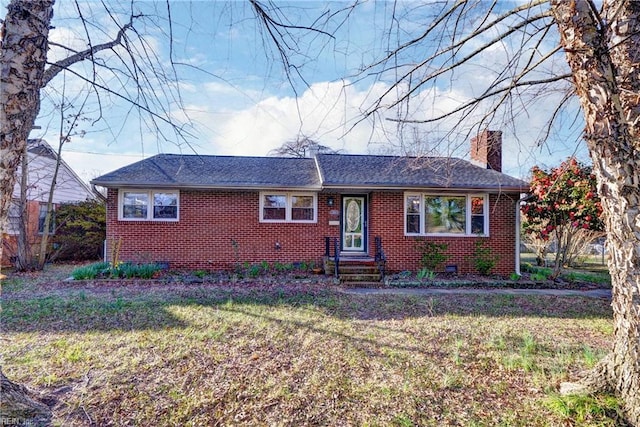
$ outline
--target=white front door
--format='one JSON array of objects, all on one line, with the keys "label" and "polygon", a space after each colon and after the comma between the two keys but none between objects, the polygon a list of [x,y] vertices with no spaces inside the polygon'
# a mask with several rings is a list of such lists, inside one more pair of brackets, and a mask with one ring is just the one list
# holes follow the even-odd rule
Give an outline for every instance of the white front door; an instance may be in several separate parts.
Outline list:
[{"label": "white front door", "polygon": [[366,196],[343,196],[342,203],[342,250],[346,252],[366,252]]}]

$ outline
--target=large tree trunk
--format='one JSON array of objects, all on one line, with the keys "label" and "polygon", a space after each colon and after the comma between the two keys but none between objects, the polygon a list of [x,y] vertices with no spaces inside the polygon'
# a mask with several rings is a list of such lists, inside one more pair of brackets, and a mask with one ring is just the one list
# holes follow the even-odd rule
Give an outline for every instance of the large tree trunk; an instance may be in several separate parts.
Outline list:
[{"label": "large tree trunk", "polygon": [[15,173],[20,162],[26,142],[40,108],[40,90],[46,62],[48,33],[53,11],[54,0],[13,0],[9,5],[0,33],[0,84],[2,88],[0,92],[0,239],[5,229],[8,210],[15,182]]},{"label": "large tree trunk", "polygon": [[10,381],[3,375],[0,376],[0,424],[5,425],[28,426],[46,426],[50,425],[52,414],[49,407],[31,398],[25,387]]},{"label": "large tree trunk", "polygon": [[598,16],[586,0],[569,1],[554,0],[552,6],[568,61],[573,73],[576,91],[580,99],[586,122],[585,137],[593,162],[603,206],[610,257],[608,262],[612,280],[613,292],[614,340],[612,352],[587,379],[591,386],[600,385],[615,391],[623,400],[628,419],[634,425],[640,425],[640,109],[640,2],[631,0],[606,4],[602,16]]},{"label": "large tree trunk", "polygon": [[[21,160],[26,142],[40,108],[40,90],[46,62],[48,32],[53,12],[54,0],[13,0],[9,5],[0,33],[0,118],[0,240],[5,229],[7,216],[15,182],[15,172]],[[21,387],[11,388],[11,384],[0,370],[0,379],[3,389],[2,414],[3,418],[15,413],[32,413],[23,405],[30,406],[34,414],[40,414],[49,409],[28,398]],[[0,241],[0,260],[2,256],[2,245]],[[8,398],[9,388],[12,392],[10,401]]]}]

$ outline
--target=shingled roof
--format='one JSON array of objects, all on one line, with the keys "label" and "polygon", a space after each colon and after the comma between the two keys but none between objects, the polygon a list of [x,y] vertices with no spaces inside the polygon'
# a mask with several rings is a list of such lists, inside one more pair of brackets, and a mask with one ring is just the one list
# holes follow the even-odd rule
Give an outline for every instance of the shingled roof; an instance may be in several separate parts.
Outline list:
[{"label": "shingled roof", "polygon": [[524,191],[528,188],[528,184],[523,181],[493,170],[480,167],[462,159],[450,157],[410,157],[388,156],[354,155],[336,155],[325,154],[316,156],[324,188],[342,188],[346,187],[367,188],[394,188],[398,189],[425,188],[478,189],[486,190],[493,189]]},{"label": "shingled roof", "polygon": [[436,188],[514,191],[526,191],[529,185],[525,182],[496,171],[480,167],[462,159],[439,157],[422,158],[391,156],[330,154],[318,154],[315,159],[301,158],[207,156],[161,154],[127,166],[92,180],[92,184],[105,187],[222,188],[245,189],[301,189],[316,191],[323,189],[421,189]]},{"label": "shingled roof", "polygon": [[320,190],[321,187],[314,160],[307,158],[244,157],[160,154],[127,166],[92,180],[92,184],[107,187],[138,187],[147,188],[152,187],[175,188],[222,188],[239,189],[282,188]]}]

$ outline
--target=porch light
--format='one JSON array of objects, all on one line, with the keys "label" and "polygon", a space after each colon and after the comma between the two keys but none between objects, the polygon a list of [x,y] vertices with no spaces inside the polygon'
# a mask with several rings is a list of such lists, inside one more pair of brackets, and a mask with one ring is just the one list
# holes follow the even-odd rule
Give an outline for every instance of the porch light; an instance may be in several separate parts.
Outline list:
[{"label": "porch light", "polygon": [[334,197],[328,197],[327,201],[327,205],[330,207],[334,206]]}]

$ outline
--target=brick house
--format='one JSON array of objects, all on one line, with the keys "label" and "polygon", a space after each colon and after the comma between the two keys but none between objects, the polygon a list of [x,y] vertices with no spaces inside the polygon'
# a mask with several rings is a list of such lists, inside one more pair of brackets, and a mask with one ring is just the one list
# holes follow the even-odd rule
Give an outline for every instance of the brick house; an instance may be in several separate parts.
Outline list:
[{"label": "brick house", "polygon": [[181,155],[161,154],[127,166],[92,180],[92,184],[107,188],[107,242],[112,250],[117,241],[119,259],[139,262],[160,261],[169,263],[172,268],[199,269],[232,269],[240,263],[312,261],[319,265],[327,254],[334,256],[334,241],[341,259],[371,259],[382,247],[388,271],[415,270],[419,268],[419,254],[416,250],[416,242],[422,239],[447,244],[448,263],[461,273],[474,272],[469,260],[477,241],[485,241],[498,261],[494,272],[507,275],[519,269],[519,209],[521,194],[529,189],[526,182],[501,173],[501,131],[485,131],[471,141],[471,161],[454,158],[422,158],[369,155],[319,154],[312,158],[290,158]]},{"label": "brick house", "polygon": [[[26,219],[25,223],[29,249],[33,251],[39,251],[40,241],[44,231],[44,225],[49,194],[57,161],[57,154],[46,141],[39,139],[29,139],[27,143],[27,162],[26,201],[23,214],[20,208],[22,169],[18,168],[18,175],[13,189],[12,200],[9,206],[8,218],[6,230],[2,237],[3,253],[0,262],[3,266],[11,266],[17,253],[17,240],[20,233],[20,223],[22,219]],[[91,189],[68,165],[64,160],[60,159],[58,174],[53,199],[54,210],[62,203],[78,202],[93,199],[97,196]],[[51,232],[55,233],[55,217],[50,226]]]}]

